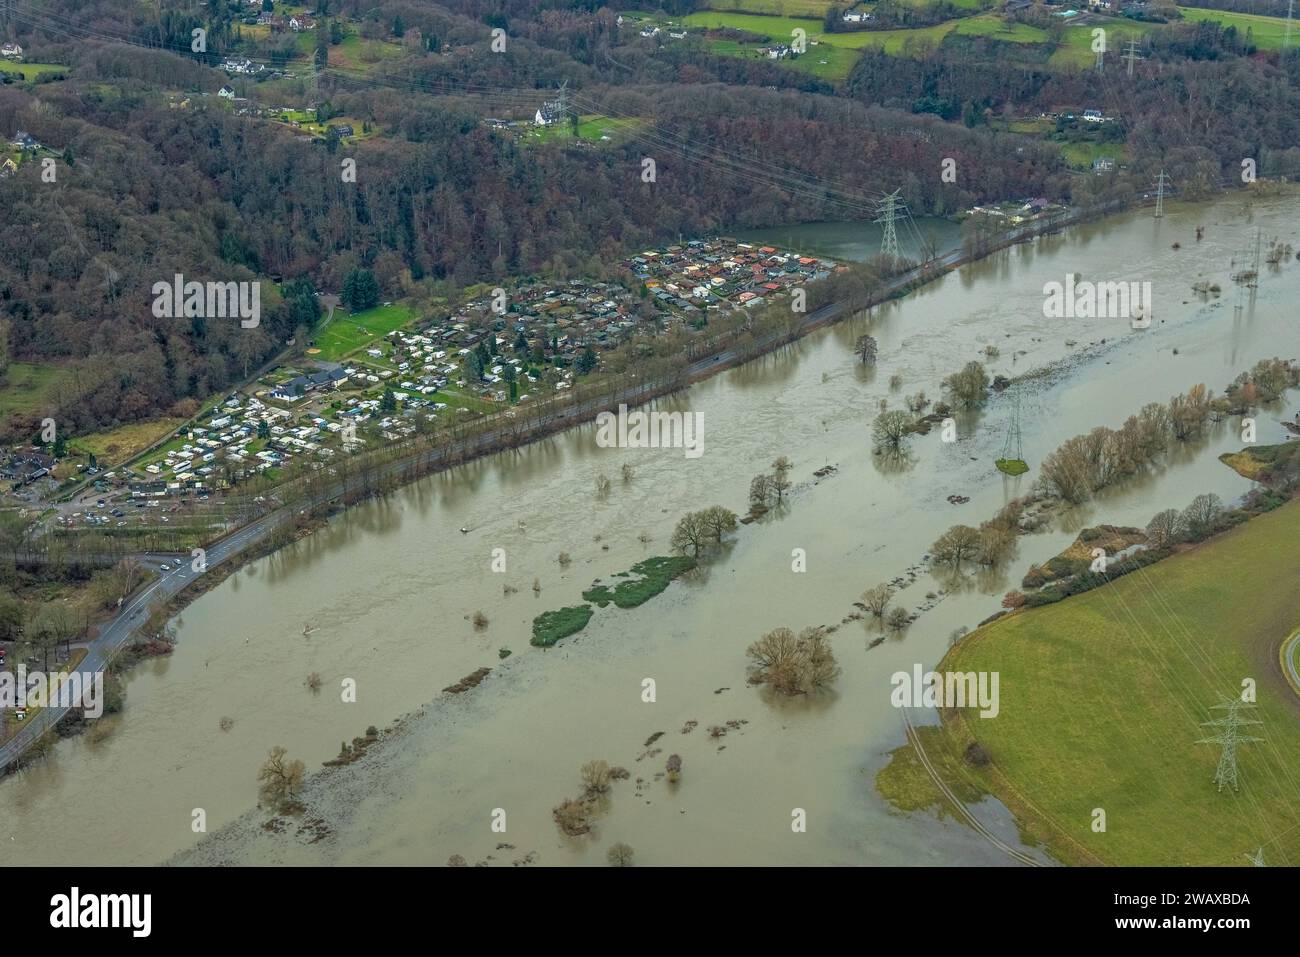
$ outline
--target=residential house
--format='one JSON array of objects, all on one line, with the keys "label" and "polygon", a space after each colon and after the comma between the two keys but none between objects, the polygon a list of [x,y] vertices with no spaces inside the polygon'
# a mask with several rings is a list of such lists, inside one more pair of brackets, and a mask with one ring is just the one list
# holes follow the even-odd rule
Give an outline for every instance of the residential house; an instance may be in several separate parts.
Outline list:
[{"label": "residential house", "polygon": [[23,55],[23,48],[16,43],[7,42],[0,46],[0,57],[13,60],[21,60]]},{"label": "residential house", "polygon": [[563,117],[562,104],[558,101],[547,101],[536,111],[534,122],[535,126],[550,126],[561,121]]}]

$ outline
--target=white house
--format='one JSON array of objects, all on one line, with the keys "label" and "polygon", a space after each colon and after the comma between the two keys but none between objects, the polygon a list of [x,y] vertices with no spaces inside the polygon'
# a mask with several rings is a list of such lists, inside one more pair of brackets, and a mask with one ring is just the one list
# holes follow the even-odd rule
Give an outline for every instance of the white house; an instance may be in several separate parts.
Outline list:
[{"label": "white house", "polygon": [[235,93],[234,89],[224,85],[219,91],[218,95],[223,98],[230,100],[235,99]]},{"label": "white house", "polygon": [[7,59],[22,60],[23,48],[16,43],[7,42],[0,46],[0,57]]},{"label": "white house", "polygon": [[559,122],[562,118],[562,113],[559,101],[550,101],[544,103],[536,112],[534,120],[534,124],[538,126],[548,126]]},{"label": "white house", "polygon": [[843,22],[850,23],[860,23],[866,21],[866,13],[850,10],[843,13],[842,18]]}]

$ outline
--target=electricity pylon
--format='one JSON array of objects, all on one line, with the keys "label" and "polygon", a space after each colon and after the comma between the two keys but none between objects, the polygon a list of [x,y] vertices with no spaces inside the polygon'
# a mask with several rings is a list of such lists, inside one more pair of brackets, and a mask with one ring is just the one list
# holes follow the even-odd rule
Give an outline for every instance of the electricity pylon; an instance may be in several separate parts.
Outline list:
[{"label": "electricity pylon", "polygon": [[1227,710],[1225,717],[1202,722],[1202,726],[1218,729],[1218,733],[1208,738],[1199,739],[1197,743],[1220,744],[1222,748],[1214,779],[1218,792],[1222,791],[1225,785],[1238,791],[1237,749],[1240,744],[1260,741],[1264,739],[1241,733],[1243,728],[1250,725],[1261,725],[1260,721],[1244,716],[1243,709],[1254,708],[1254,704],[1247,704],[1236,698],[1212,707],[1214,710]]},{"label": "electricity pylon", "polygon": [[1134,76],[1134,64],[1136,60],[1145,58],[1136,53],[1137,43],[1136,37],[1128,40],[1128,50],[1123,58],[1127,61],[1126,72],[1128,77]]},{"label": "electricity pylon", "polygon": [[883,198],[878,204],[878,217],[873,221],[883,225],[881,244],[881,255],[889,259],[892,264],[900,259],[896,229],[896,222],[903,210],[903,206],[899,198],[900,190],[896,190]]},{"label": "electricity pylon", "polygon": [[1255,867],[1264,867],[1269,866],[1265,863],[1262,846],[1253,854],[1248,853],[1244,855]]},{"label": "electricity pylon", "polygon": [[1168,184],[1168,177],[1162,168],[1157,180],[1157,197],[1155,214],[1155,218],[1161,218],[1163,215],[1163,206],[1165,191]]}]

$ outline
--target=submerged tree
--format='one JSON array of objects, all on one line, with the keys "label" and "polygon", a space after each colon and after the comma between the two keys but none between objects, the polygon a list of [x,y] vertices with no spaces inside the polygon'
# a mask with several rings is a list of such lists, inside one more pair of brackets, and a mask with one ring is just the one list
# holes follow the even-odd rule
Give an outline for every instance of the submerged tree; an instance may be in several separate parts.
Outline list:
[{"label": "submerged tree", "polygon": [[258,772],[259,794],[262,803],[279,810],[289,803],[301,789],[305,771],[305,764],[300,760],[286,760],[287,749],[278,745],[272,748]]},{"label": "submerged tree", "polygon": [[901,410],[891,410],[882,413],[875,418],[872,429],[873,442],[878,450],[897,452],[901,450],[905,437],[913,431],[914,421],[910,414]]}]

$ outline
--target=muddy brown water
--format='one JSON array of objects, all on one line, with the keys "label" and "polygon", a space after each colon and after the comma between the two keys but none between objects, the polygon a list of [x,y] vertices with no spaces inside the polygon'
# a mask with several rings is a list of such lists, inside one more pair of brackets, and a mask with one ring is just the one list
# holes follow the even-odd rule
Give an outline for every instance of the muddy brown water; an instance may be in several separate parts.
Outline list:
[{"label": "muddy brown water", "polygon": [[[1141,523],[1208,490],[1232,500],[1251,486],[1215,458],[1240,446],[1233,425],[1061,521],[1061,528],[1023,539],[1008,569],[941,583],[924,572],[896,600],[913,609],[944,587],[948,593],[901,635],[869,649],[877,629],[849,621],[832,638],[843,672],[830,696],[781,702],[745,684],[745,646],[770,627],[839,623],[864,588],[906,573],[952,522],[978,524],[1037,477],[1005,478],[991,466],[1001,450],[1011,405],[1004,396],[960,422],[960,441],[944,446],[937,431],[913,441],[906,468],[885,468],[870,454],[869,425],[881,397],[940,392],[940,378],[996,344],[990,371],[1011,374],[1050,365],[1058,371],[1024,389],[1024,456],[1033,466],[1061,441],[1203,381],[1217,390],[1261,357],[1300,354],[1294,306],[1300,294],[1300,263],[1268,273],[1238,316],[1227,260],[1262,230],[1300,245],[1294,199],[1172,208],[1161,221],[1143,212],[1077,228],[968,267],[892,305],[697,385],[659,406],[702,413],[705,454],[690,460],[680,450],[600,449],[589,426],[434,477],[347,512],[304,541],[250,564],[182,612],[176,653],[130,672],[127,710],[0,787],[0,845],[14,864],[153,864],[183,852],[180,861],[442,864],[453,854],[505,864],[532,852],[539,864],[601,864],[611,841],[631,843],[641,864],[1011,864],[972,829],[930,813],[899,814],[878,797],[872,777],[904,739],[901,716],[889,703],[891,673],[938,662],[954,629],[988,616],[1030,563],[1053,555],[1089,522]],[[719,502],[743,512],[750,478],[781,454],[794,460],[796,487],[788,508],[743,529],[697,581],[680,582],[638,609],[600,608],[585,631],[547,652],[529,647],[530,620],[539,612],[577,603],[585,586],[666,550],[671,527],[683,511]],[[264,753],[277,743],[315,769],[350,738],[411,712],[401,732],[359,765],[315,779],[307,798],[333,831],[325,841],[261,833],[254,776]],[[1156,296],[1154,327],[1134,332],[1124,320],[1056,320],[1042,316],[1043,285],[1073,271],[1090,280],[1152,280]],[[579,789],[579,766],[594,757],[628,768],[634,779],[617,783],[593,836],[560,837],[549,810]],[[975,810],[1005,842],[1020,844],[1005,809],[990,799]],[[881,345],[876,369],[856,365],[852,343],[869,326]],[[459,697],[438,691],[482,665],[495,670],[479,688]],[[682,783],[673,788],[655,776],[671,752],[683,757]],[[1282,440],[1278,408],[1260,414],[1260,442]],[[1203,302],[1189,288],[1201,275],[1223,285],[1222,298]],[[197,850],[192,820],[199,808],[213,837]],[[716,740],[705,729],[729,720],[746,722]],[[807,553],[807,572],[791,571],[793,549]],[[791,831],[793,809],[806,811],[806,833]],[[495,548],[505,549],[506,572],[490,571]],[[356,681],[356,703],[342,701],[343,680]],[[643,679],[656,681],[656,701],[642,701]],[[491,622],[477,631],[467,618],[480,608]],[[661,753],[638,760],[656,730]],[[598,473],[613,480],[606,496],[594,490]],[[506,833],[491,830],[496,810],[505,811]],[[811,473],[829,463],[839,471],[818,482]],[[324,679],[319,693],[305,686],[311,671]]]}]

